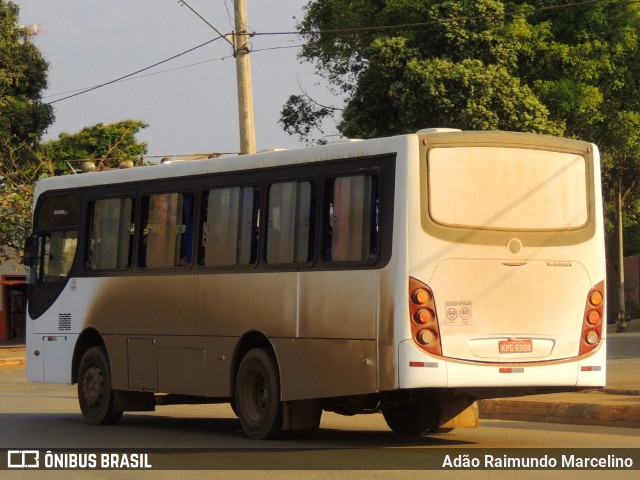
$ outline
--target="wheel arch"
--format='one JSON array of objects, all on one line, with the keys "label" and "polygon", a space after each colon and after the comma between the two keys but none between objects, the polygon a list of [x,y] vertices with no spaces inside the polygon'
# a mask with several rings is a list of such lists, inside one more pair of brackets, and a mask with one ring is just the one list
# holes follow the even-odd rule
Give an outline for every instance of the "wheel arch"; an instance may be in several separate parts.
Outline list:
[{"label": "wheel arch", "polygon": [[280,379],[280,367],[276,350],[274,346],[267,336],[267,335],[259,331],[251,331],[246,333],[239,339],[234,352],[232,363],[232,368],[230,380],[231,384],[230,389],[232,397],[235,395],[235,382],[239,367],[242,360],[246,353],[255,348],[261,348],[270,351],[275,360],[279,381]]},{"label": "wheel arch", "polygon": [[[85,352],[91,347],[100,346],[105,347],[106,352],[106,346],[101,334],[94,328],[91,327],[84,330],[80,335],[75,345],[72,360],[72,376],[71,380],[73,384],[77,383],[79,366]],[[107,353],[107,360],[108,358],[108,351]]]}]

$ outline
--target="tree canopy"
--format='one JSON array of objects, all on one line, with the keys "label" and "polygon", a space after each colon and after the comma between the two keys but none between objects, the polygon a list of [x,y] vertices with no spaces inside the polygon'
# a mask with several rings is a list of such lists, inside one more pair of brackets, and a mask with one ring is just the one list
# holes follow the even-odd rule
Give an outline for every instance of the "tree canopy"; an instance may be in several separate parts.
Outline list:
[{"label": "tree canopy", "polygon": [[25,144],[32,145],[38,141],[54,119],[53,108],[42,101],[42,93],[47,85],[47,73],[48,65],[38,48],[30,41],[28,31],[19,25],[19,7],[11,1],[0,0],[0,146]]},{"label": "tree canopy", "polygon": [[99,170],[114,168],[123,160],[134,160],[147,152],[147,145],[135,138],[136,134],[148,125],[140,121],[129,120],[87,127],[74,134],[62,133],[58,139],[42,142],[43,135],[54,119],[53,108],[42,101],[42,92],[47,88],[47,73],[48,65],[41,53],[31,41],[27,29],[19,25],[19,7],[11,1],[0,0],[0,262],[18,255],[31,228],[32,196],[35,182],[46,176],[78,173],[80,162],[88,160]]},{"label": "tree canopy", "polygon": [[[35,182],[42,177],[78,173],[81,161],[89,161],[98,171],[117,167],[122,160],[134,160],[147,152],[147,145],[134,137],[147,124],[134,120],[125,120],[109,124],[100,124],[84,128],[75,134],[63,133],[55,140],[50,140],[32,148],[24,145],[2,148],[3,161],[0,165],[0,190],[0,262],[15,256],[20,252],[31,229],[32,197]],[[25,161],[25,154],[30,156],[29,161]]]},{"label": "tree canopy", "polygon": [[424,127],[452,127],[464,129],[499,129],[553,134],[593,141],[602,151],[608,212],[613,208],[618,189],[622,190],[627,224],[639,223],[640,151],[640,3],[617,0],[586,0],[578,3],[561,0],[502,1],[496,0],[311,0],[298,27],[306,41],[299,58],[314,64],[317,72],[327,80],[332,90],[345,104],[322,107],[305,95],[291,95],[282,110],[280,121],[285,130],[309,142],[322,133],[323,118],[341,112],[336,124],[340,135],[363,138],[414,132]]},{"label": "tree canopy", "polygon": [[69,173],[69,166],[78,167],[77,162],[87,160],[95,162],[97,170],[102,170],[117,167],[122,160],[134,160],[147,152],[147,144],[136,139],[136,135],[148,125],[141,121],[135,120],[124,120],[109,124],[99,124],[83,128],[78,132],[71,134],[64,132],[59,135],[58,139],[42,143],[42,155],[55,163],[56,169],[60,174]]}]

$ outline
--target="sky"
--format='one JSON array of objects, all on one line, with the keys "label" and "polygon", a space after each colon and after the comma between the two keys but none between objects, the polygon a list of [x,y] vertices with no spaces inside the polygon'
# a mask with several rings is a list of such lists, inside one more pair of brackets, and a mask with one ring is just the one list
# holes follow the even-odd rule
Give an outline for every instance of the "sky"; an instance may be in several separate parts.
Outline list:
[{"label": "sky", "polygon": [[[140,74],[140,78],[122,81],[54,104],[56,120],[46,133],[45,139],[56,138],[61,132],[74,133],[87,126],[129,119],[140,120],[150,125],[136,136],[148,144],[148,156],[165,156],[185,154],[239,151],[239,144],[235,61],[229,44],[222,39]],[[41,32],[31,38],[49,63],[48,88],[43,94],[45,102],[51,102],[82,89],[102,84],[159,62],[219,36],[212,28],[176,0],[12,0],[20,6],[20,22],[25,25],[38,24]],[[321,78],[314,74],[313,66],[298,59],[300,37],[288,35],[253,36],[251,62],[257,149],[301,147],[300,141],[284,132],[278,122],[280,111],[289,95],[302,93],[301,88],[322,103],[339,106],[341,102],[330,94]],[[309,0],[247,0],[248,23],[251,31],[260,32],[296,31],[295,24],[304,16],[303,7]],[[219,30],[227,34],[233,30],[233,0],[188,0],[189,4]]]}]

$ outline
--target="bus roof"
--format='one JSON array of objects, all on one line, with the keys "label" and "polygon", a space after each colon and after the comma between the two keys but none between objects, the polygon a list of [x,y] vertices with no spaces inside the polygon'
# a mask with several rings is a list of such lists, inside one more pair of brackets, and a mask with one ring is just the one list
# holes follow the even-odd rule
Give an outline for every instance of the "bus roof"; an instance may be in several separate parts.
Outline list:
[{"label": "bus roof", "polygon": [[149,166],[44,178],[37,183],[34,195],[34,202],[45,191],[134,182],[157,179],[239,171],[252,169],[276,167],[346,158],[385,154],[403,151],[413,141],[416,146],[419,139],[437,143],[448,142],[478,144],[499,142],[504,143],[539,145],[543,147],[575,149],[587,149],[591,144],[586,142],[536,134],[498,131],[462,131],[451,129],[423,129],[414,134],[357,141],[344,141],[333,144],[286,150],[277,150],[252,154],[155,165]]}]

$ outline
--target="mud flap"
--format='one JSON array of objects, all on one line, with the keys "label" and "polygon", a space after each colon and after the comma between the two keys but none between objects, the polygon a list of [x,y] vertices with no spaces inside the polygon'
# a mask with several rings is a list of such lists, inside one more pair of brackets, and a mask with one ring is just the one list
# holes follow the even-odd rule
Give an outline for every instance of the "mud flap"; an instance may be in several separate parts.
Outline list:
[{"label": "mud flap", "polygon": [[322,411],[321,401],[317,400],[303,400],[299,401],[293,401],[283,402],[283,425],[282,429],[285,431],[299,431],[314,430],[318,428]]}]

